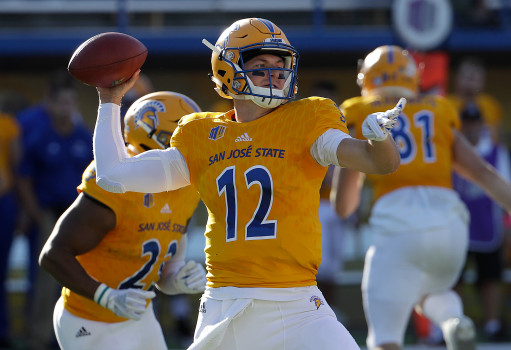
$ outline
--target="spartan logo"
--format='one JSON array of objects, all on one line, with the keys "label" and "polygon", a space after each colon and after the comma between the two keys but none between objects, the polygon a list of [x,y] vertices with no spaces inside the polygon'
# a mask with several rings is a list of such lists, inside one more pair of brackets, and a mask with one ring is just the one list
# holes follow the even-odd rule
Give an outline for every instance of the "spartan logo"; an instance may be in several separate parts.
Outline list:
[{"label": "spartan logo", "polygon": [[157,114],[161,112],[166,112],[165,106],[162,102],[155,100],[148,100],[143,103],[137,110],[135,113],[134,120],[135,128],[139,127],[141,123],[145,123],[149,126],[150,130],[155,130],[159,125],[158,117]]},{"label": "spartan logo", "polygon": [[310,298],[310,302],[313,302],[315,305],[316,309],[319,309],[320,306],[325,304],[324,303],[318,296],[313,296]]}]

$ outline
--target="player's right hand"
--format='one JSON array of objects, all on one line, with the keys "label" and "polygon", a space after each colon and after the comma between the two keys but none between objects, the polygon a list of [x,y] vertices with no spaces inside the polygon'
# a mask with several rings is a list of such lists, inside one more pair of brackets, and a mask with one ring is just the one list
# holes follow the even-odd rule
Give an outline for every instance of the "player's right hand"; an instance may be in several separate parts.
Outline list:
[{"label": "player's right hand", "polygon": [[157,295],[152,291],[147,291],[133,288],[116,290],[109,287],[102,283],[97,289],[94,296],[94,301],[100,305],[111,310],[118,316],[135,320],[139,320],[142,316],[142,315],[146,310],[147,299],[152,299]]},{"label": "player's right hand", "polygon": [[134,85],[138,79],[140,73],[140,69],[135,72],[131,78],[124,83],[113,87],[109,87],[105,88],[99,87],[96,88],[99,96],[100,104],[107,103],[114,103],[120,105],[123,97]]},{"label": "player's right hand", "polygon": [[171,295],[180,294],[194,294],[203,292],[205,290],[207,281],[206,276],[206,271],[202,265],[190,259],[186,264],[182,266],[179,270],[172,273],[163,273],[160,280],[156,285],[159,290],[165,294]]}]

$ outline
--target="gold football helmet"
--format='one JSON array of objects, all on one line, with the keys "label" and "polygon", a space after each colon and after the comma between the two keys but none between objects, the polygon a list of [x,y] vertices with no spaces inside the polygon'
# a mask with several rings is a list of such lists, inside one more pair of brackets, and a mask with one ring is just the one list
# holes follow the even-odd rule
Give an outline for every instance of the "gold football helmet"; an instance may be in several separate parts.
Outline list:
[{"label": "gold football helmet", "polygon": [[408,51],[398,46],[386,45],[388,46],[380,46],[366,56],[361,65],[359,71],[357,78],[357,82],[361,89],[362,96],[382,94],[388,94],[397,95],[400,97],[413,97],[419,92],[419,70],[415,61]]},{"label": "gold football helmet", "polygon": [[185,95],[173,92],[163,91],[148,94],[135,101],[129,108],[124,119],[124,135],[130,155],[137,154],[151,149],[155,149],[159,148],[164,149],[169,147],[172,134],[176,128],[181,117],[188,114],[201,111],[197,104],[191,99]]},{"label": "gold football helmet", "polygon": [[[213,73],[209,75],[216,86],[215,90],[224,98],[245,99],[251,100],[258,105],[265,108],[273,108],[294,97],[297,92],[297,67],[299,54],[289,42],[282,30],[269,20],[258,18],[247,18],[235,22],[222,33],[214,46],[204,39],[203,43],[213,51],[211,61]],[[266,67],[248,70],[245,69],[245,62],[260,54],[272,54],[284,58],[284,68],[278,68],[279,79],[286,79],[283,90],[272,88],[271,80],[268,88],[255,86],[246,72],[255,72],[259,75],[267,74],[271,77],[272,70],[276,70],[277,68]]]}]

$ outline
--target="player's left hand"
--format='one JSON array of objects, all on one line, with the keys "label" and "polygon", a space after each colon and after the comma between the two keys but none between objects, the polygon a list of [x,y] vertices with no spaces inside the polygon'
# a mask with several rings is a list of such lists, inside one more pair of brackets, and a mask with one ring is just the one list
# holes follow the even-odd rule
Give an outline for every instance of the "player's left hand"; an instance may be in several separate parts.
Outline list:
[{"label": "player's left hand", "polygon": [[206,271],[202,265],[192,260],[190,260],[175,273],[170,277],[171,281],[162,281],[158,282],[157,286],[163,293],[171,295],[184,293],[185,294],[195,294],[203,292],[205,289],[207,280],[206,277]]},{"label": "player's left hand", "polygon": [[401,98],[395,107],[385,112],[381,112],[373,113],[367,116],[362,125],[362,133],[368,140],[381,141],[385,140],[390,132],[391,129],[395,126],[397,122],[397,118],[406,105],[406,98]]}]

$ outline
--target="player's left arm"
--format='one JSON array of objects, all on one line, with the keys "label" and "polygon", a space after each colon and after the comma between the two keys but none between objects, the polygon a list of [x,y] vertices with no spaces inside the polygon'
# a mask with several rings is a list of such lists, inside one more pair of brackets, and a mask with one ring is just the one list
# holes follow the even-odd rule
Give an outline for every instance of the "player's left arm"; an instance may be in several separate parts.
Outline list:
[{"label": "player's left arm", "polygon": [[367,140],[359,140],[352,138],[346,138],[341,141],[337,148],[337,158],[340,166],[350,169],[366,173],[375,174],[386,174],[396,171],[400,163],[400,158],[399,151],[390,133],[391,128],[396,124],[396,120],[406,104],[406,99],[401,98],[396,106],[392,109],[385,112],[374,113],[367,116],[362,125],[362,131]]},{"label": "player's left arm", "polygon": [[386,174],[394,172],[398,167],[400,163],[400,158],[398,149],[392,137],[389,137],[383,141],[360,140],[352,138],[343,139],[337,149],[338,164],[342,167],[369,174]]}]

